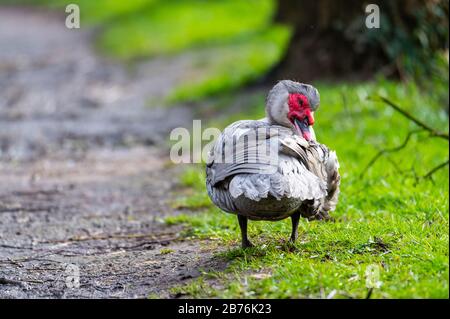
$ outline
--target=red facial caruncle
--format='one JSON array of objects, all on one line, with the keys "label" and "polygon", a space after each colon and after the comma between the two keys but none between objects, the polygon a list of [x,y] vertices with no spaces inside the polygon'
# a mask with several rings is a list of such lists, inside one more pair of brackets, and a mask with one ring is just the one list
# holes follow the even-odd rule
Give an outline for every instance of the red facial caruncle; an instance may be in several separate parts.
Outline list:
[{"label": "red facial caruncle", "polygon": [[314,124],[314,118],[307,98],[305,95],[298,93],[289,94],[288,102],[289,110],[288,114],[288,118],[294,125],[299,135],[303,136],[307,140],[311,140],[311,133],[309,127]]}]

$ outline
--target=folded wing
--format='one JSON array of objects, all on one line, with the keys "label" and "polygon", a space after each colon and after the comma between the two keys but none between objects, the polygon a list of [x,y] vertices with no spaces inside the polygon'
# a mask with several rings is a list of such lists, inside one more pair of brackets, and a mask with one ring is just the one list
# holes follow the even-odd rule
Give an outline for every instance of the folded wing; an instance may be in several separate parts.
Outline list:
[{"label": "folded wing", "polygon": [[324,198],[327,194],[327,178],[314,171],[326,156],[312,161],[310,156],[317,156],[323,149],[316,143],[309,143],[302,138],[294,134],[290,129],[279,126],[270,125],[264,121],[240,121],[231,125],[224,130],[211,151],[207,164],[207,185],[212,199],[218,206],[227,211],[233,211],[233,199],[243,196],[254,201],[258,201],[270,195],[277,199],[285,198],[295,198],[301,200]]}]

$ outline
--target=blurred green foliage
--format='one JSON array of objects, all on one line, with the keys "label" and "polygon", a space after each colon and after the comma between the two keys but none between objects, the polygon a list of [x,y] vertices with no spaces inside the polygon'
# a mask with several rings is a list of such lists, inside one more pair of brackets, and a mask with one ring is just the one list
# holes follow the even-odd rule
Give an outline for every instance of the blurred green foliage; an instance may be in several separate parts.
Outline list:
[{"label": "blurred green foliage", "polygon": [[262,76],[281,60],[289,42],[291,30],[286,26],[273,24],[272,20],[276,7],[276,0],[250,0],[246,1],[234,0],[207,1],[203,0],[174,0],[170,1],[150,0],[117,1],[111,0],[40,0],[36,1],[22,0],[22,3],[44,4],[51,7],[62,7],[70,3],[74,3],[80,6],[81,23],[93,24],[99,26],[97,38],[97,47],[105,55],[125,61],[132,61],[140,58],[173,54],[188,50],[195,51],[195,69],[181,85],[173,90],[166,102],[196,101],[204,97],[237,88]]},{"label": "blurred green foliage", "polygon": [[[16,1],[0,0],[4,3],[46,5],[61,8],[71,2],[80,5],[82,25],[98,25],[97,47],[104,54],[125,61],[160,55],[170,55],[189,50],[194,51],[198,56],[194,72],[168,97],[167,102],[196,101],[204,97],[231,90],[260,78],[283,58],[293,32],[289,26],[273,24],[274,15],[277,8],[277,0],[219,0],[215,1],[197,0],[132,0],[126,1],[104,0],[20,0]],[[406,10],[399,9],[400,3],[382,2],[381,29],[367,29],[360,15],[348,23],[339,22],[334,26],[355,44],[355,49],[366,47],[381,48],[404,79],[416,81],[423,89],[434,93],[448,109],[448,70],[449,66],[448,51],[440,50],[444,38],[448,42],[448,1],[435,1],[415,2]]]},{"label": "blurred green foliage", "polygon": [[107,26],[104,32],[99,39],[101,47],[109,54],[122,58],[133,58],[141,56],[148,56],[171,53],[200,44],[211,43],[223,43],[238,36],[267,28],[271,23],[272,14],[274,7],[274,1],[270,0],[230,1],[177,0],[173,1],[161,1],[155,5],[149,6],[145,9],[137,11],[132,14],[123,16],[112,24]]},{"label": "blurred green foliage", "polygon": [[[205,175],[203,166],[190,167],[179,182],[193,193],[184,197],[180,206],[197,212],[167,218],[167,224],[183,224],[187,226],[185,236],[212,240],[212,245],[230,246],[217,256],[231,263],[225,272],[208,271],[199,279],[173,289],[173,293],[185,293],[192,297],[249,298],[325,298],[330,295],[336,298],[365,298],[368,292],[365,271],[374,264],[380,271],[381,286],[373,291],[372,298],[448,298],[449,205],[448,167],[436,173],[431,180],[416,181],[416,176],[421,176],[448,158],[448,142],[438,138],[429,138],[425,132],[413,137],[407,147],[399,152],[382,158],[360,178],[360,173],[379,149],[394,147],[402,143],[408,131],[418,128],[386,105],[366,99],[375,94],[387,96],[428,124],[441,130],[448,131],[448,118],[435,96],[424,92],[418,85],[389,82],[381,79],[374,83],[346,84],[314,83],[321,93],[321,106],[317,112],[315,129],[318,139],[337,152],[341,166],[340,171],[342,177],[340,200],[336,211],[332,214],[336,222],[315,222],[301,221],[299,242],[293,247],[285,242],[290,233],[290,221],[270,222],[249,222],[250,237],[257,247],[246,251],[237,248],[240,244],[240,234],[236,217],[221,211],[212,205],[205,190]],[[259,93],[241,112],[214,124],[223,127],[237,119],[260,118],[264,116],[264,93]]]},{"label": "blurred green foliage", "polygon": [[290,34],[289,29],[283,26],[274,26],[269,29],[253,35],[249,37],[244,37],[232,43],[199,50],[198,63],[195,68],[200,72],[192,73],[188,82],[183,83],[172,92],[168,98],[168,102],[197,101],[205,97],[236,88],[262,77],[268,70],[272,66],[280,61],[288,43]]},{"label": "blurred green foliage", "polygon": [[369,29],[363,26],[364,21],[357,19],[343,29],[348,38],[355,42],[356,48],[366,46],[374,48],[380,47],[394,68],[398,70],[402,79],[415,81],[424,89],[438,96],[442,104],[448,108],[449,62],[449,54],[448,50],[449,40],[449,0],[426,0],[424,1],[410,1],[408,8],[401,8],[402,2],[385,1],[380,9],[381,16],[380,29]]}]

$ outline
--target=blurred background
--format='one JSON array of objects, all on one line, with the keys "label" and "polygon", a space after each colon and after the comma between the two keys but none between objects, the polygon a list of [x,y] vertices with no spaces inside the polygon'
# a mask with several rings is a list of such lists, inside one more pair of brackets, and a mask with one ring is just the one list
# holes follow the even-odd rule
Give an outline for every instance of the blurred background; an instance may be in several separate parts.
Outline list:
[{"label": "blurred background", "polygon": [[380,1],[376,3],[380,9],[380,28],[369,29],[365,24],[367,1],[352,0],[343,5],[330,0],[310,1],[269,0],[255,1],[181,1],[136,0],[124,2],[109,0],[92,1],[36,0],[24,0],[14,1],[2,0],[2,3],[33,5],[36,9],[46,7],[60,12],[70,3],[79,4],[81,11],[82,28],[95,27],[94,45],[100,54],[128,63],[137,60],[194,51],[197,55],[194,73],[186,74],[190,82],[176,88],[169,99],[173,101],[196,100],[206,96],[221,93],[253,83],[271,82],[284,78],[293,78],[306,82],[324,79],[347,80],[353,81],[384,78],[415,82],[441,95],[443,106],[448,108],[448,98],[446,92],[448,77],[448,1],[418,0]]},{"label": "blurred background", "polygon": [[[168,209],[183,212],[166,223],[191,225],[191,236],[233,244],[237,233],[233,218],[216,212],[205,193],[203,166],[190,164],[175,170],[168,160],[169,132],[178,125],[191,129],[192,119],[203,119],[202,125],[222,128],[237,119],[255,119],[264,117],[264,97],[277,80],[288,79],[314,84],[322,96],[315,127],[319,141],[336,150],[341,163],[342,193],[335,224],[315,226],[311,236],[324,242],[322,247],[305,247],[302,254],[292,256],[294,265],[288,275],[279,271],[261,281],[251,279],[246,287],[224,284],[229,297],[244,297],[252,291],[259,297],[324,297],[318,278],[298,265],[320,267],[327,292],[343,290],[333,274],[337,272],[352,278],[371,262],[387,265],[384,290],[378,291],[378,297],[448,297],[448,220],[449,2],[444,0],[378,0],[380,28],[366,28],[366,7],[372,1],[294,0],[174,0],[170,1],[154,0],[0,0],[0,178],[5,182],[0,187],[0,210],[16,205],[35,208],[35,201],[16,194],[18,190],[63,188],[54,199],[43,199],[48,203],[73,200],[80,211],[76,214],[64,207],[57,207],[57,222],[53,221],[54,211],[48,210],[26,232],[11,215],[3,214],[2,231],[24,246],[27,236],[64,239],[79,232],[80,220],[66,221],[67,215],[84,217],[85,212],[97,210],[104,232],[134,228],[120,218],[130,205],[140,207],[134,218],[142,231],[150,210],[156,217]],[[72,3],[80,7],[81,26],[78,30],[65,28],[66,6]],[[343,296],[362,297],[366,291],[359,281],[350,281]],[[252,232],[278,239],[279,226],[259,225]],[[308,257],[327,252],[344,264],[325,265]],[[284,257],[276,254],[261,260],[269,268],[277,269]],[[194,285],[180,292],[214,297],[213,292]],[[386,245],[393,254],[366,252],[364,247]],[[246,259],[235,269],[260,267]],[[77,190],[103,200],[91,204]],[[44,231],[50,224],[66,233]],[[175,199],[167,201],[175,185]],[[158,168],[158,174],[148,171],[151,166]],[[89,230],[94,226],[88,221],[83,227]],[[405,112],[398,112],[389,101]],[[309,292],[301,289],[309,284]]]}]

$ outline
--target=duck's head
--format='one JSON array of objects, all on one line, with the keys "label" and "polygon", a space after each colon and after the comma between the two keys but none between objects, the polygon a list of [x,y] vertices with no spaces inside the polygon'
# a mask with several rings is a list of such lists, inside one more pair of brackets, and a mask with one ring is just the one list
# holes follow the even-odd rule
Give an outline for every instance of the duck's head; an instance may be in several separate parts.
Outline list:
[{"label": "duck's head", "polygon": [[311,126],[314,125],[314,113],[317,109],[320,103],[320,96],[317,89],[310,85],[287,80],[284,80],[277,83],[268,94],[266,101],[266,115],[271,123],[291,128],[298,134],[307,140],[312,140]]}]

